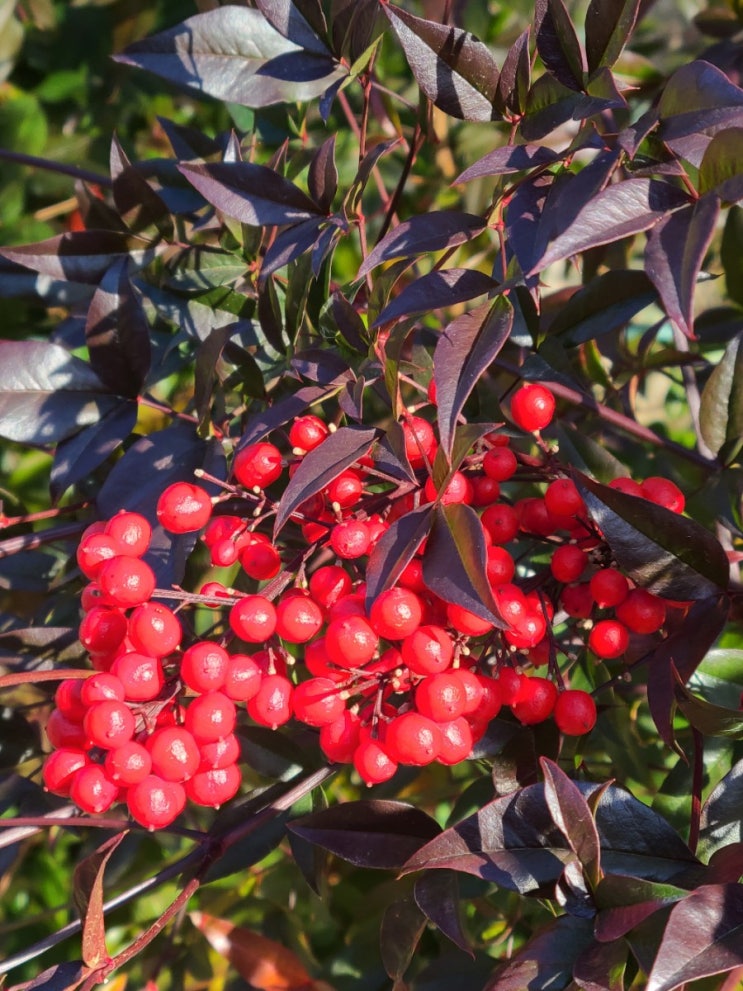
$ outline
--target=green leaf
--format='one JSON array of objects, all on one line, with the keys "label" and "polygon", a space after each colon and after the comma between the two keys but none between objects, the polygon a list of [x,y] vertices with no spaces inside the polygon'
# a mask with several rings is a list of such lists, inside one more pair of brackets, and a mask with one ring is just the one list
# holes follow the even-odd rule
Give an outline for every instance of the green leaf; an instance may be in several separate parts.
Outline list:
[{"label": "green leaf", "polygon": [[735,459],[743,443],[743,350],[740,345],[743,338],[742,332],[729,343],[722,358],[713,370],[702,392],[700,412],[700,428],[704,441],[716,455],[724,455],[727,464]]},{"label": "green leaf", "polygon": [[713,137],[706,150],[702,159],[699,175],[699,193],[713,192],[727,203],[733,203],[743,198],[743,127],[731,127],[720,132]]},{"label": "green leaf", "polygon": [[678,707],[692,726],[706,736],[725,737],[736,739],[743,737],[743,712],[740,708],[732,709],[712,703],[694,694],[684,684],[676,683],[676,699]]}]

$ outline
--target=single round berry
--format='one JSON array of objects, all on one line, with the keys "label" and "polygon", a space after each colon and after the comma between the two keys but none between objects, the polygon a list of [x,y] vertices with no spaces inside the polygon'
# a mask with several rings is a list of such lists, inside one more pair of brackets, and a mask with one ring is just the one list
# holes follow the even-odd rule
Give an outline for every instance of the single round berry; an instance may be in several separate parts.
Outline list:
[{"label": "single round berry", "polygon": [[506,481],[512,477],[516,471],[518,464],[515,454],[509,447],[494,447],[487,451],[483,459],[483,469],[486,475],[491,479],[498,482]]},{"label": "single round berry", "polygon": [[190,702],[185,714],[185,727],[199,743],[217,741],[225,737],[234,731],[237,714],[235,703],[220,691],[211,691],[197,697]]},{"label": "single round berry", "polygon": [[372,738],[368,738],[361,741],[356,748],[353,755],[353,764],[361,779],[369,786],[385,782],[392,778],[398,768],[398,763],[390,757],[379,741]]},{"label": "single round berry", "polygon": [[475,637],[482,636],[490,632],[493,628],[492,622],[459,604],[453,603],[447,603],[446,609],[448,624],[460,633]]},{"label": "single round berry", "polygon": [[219,768],[212,768],[198,772],[185,782],[185,789],[187,797],[196,804],[207,807],[218,808],[236,795],[239,790],[242,779],[242,772],[235,762]]},{"label": "single round berry", "polygon": [[201,744],[199,748],[201,759],[199,771],[222,768],[239,761],[241,754],[240,744],[236,735],[233,732],[220,740]]},{"label": "single round berry", "polygon": [[558,697],[558,690],[555,684],[550,680],[536,676],[525,678],[522,684],[519,699],[511,705],[513,714],[523,725],[532,725],[545,721],[552,713]]},{"label": "single round berry", "polygon": [[553,716],[558,729],[566,735],[577,736],[582,735],[590,731],[596,723],[597,714],[595,701],[589,693],[581,690],[569,689],[560,693],[554,708]]},{"label": "single round berry", "polygon": [[307,725],[319,727],[340,719],[345,709],[345,700],[341,698],[337,684],[329,678],[317,677],[304,682],[295,688],[293,694],[293,711],[296,718]]},{"label": "single round berry", "polygon": [[329,483],[325,489],[325,494],[330,505],[339,507],[343,509],[348,509],[356,505],[362,497],[363,491],[363,482],[361,476],[355,471],[349,469],[344,471]]},{"label": "single round berry", "polygon": [[308,595],[301,593],[293,593],[282,598],[276,609],[277,620],[276,627],[276,632],[280,638],[290,643],[299,644],[307,643],[318,633],[323,624],[323,615],[320,606]]},{"label": "single round berry", "polygon": [[103,564],[114,557],[122,555],[123,549],[115,538],[102,532],[94,532],[82,538],[77,548],[76,557],[77,563],[84,575],[90,579],[96,578]]},{"label": "single round berry", "polygon": [[276,576],[281,568],[281,558],[278,550],[267,538],[260,534],[251,534],[247,541],[243,542],[239,549],[239,560],[242,568],[248,576],[258,581],[268,580]]},{"label": "single round berry", "polygon": [[528,608],[524,615],[512,626],[502,633],[507,643],[520,649],[531,649],[541,642],[547,632],[547,621],[542,610]]},{"label": "single round berry", "polygon": [[101,765],[90,763],[82,767],[75,773],[70,786],[70,798],[82,811],[93,814],[100,814],[108,810],[118,798],[119,792],[119,786],[110,779]]},{"label": "single round berry", "polygon": [[613,659],[621,656],[626,650],[629,645],[629,631],[623,623],[614,619],[604,619],[596,623],[590,631],[588,642],[589,648],[599,657],[605,659]]},{"label": "single round berry", "polygon": [[295,418],[289,430],[289,441],[293,448],[297,448],[305,452],[309,452],[321,444],[329,436],[329,430],[327,424],[315,415],[309,414]]},{"label": "single round berry", "polygon": [[165,780],[156,775],[151,774],[128,789],[126,796],[127,807],[133,819],[146,828],[152,830],[170,825],[185,808],[186,794],[184,787],[179,783]]},{"label": "single round berry", "polygon": [[148,550],[152,532],[149,521],[139,513],[123,511],[110,519],[106,525],[104,532],[117,541],[122,548],[122,553],[137,557],[141,557]]},{"label": "single round berry", "polygon": [[250,643],[261,643],[269,639],[275,631],[277,619],[276,610],[272,603],[262,595],[257,594],[243,597],[236,602],[230,610],[229,619],[230,626],[234,633],[243,640]]},{"label": "single round berry", "polygon": [[645,499],[664,507],[675,513],[679,514],[683,512],[685,507],[685,497],[682,491],[671,480],[658,476],[653,476],[644,480],[640,485],[641,494]]},{"label": "single round berry", "polygon": [[108,751],[105,758],[104,767],[109,778],[123,787],[129,787],[141,781],[152,771],[152,760],[150,754],[144,745],[138,742],[131,740],[114,749]]},{"label": "single round berry", "polygon": [[222,691],[231,699],[236,702],[240,701],[244,702],[254,697],[258,692],[263,676],[263,672],[254,658],[247,654],[239,653],[230,655],[222,687]]},{"label": "single round berry", "polygon": [[486,475],[473,475],[470,480],[472,492],[471,493],[470,505],[477,507],[486,507],[491,505],[499,499],[500,495],[500,484],[496,481]]},{"label": "single round berry", "polygon": [[456,719],[438,724],[441,736],[441,741],[437,759],[439,763],[449,766],[455,765],[466,759],[472,751],[473,743],[473,735],[470,725],[463,716]]},{"label": "single round berry", "polygon": [[629,591],[629,583],[626,577],[615,568],[605,568],[593,573],[589,583],[590,591],[597,605],[603,609],[617,606],[625,599]]},{"label": "single round berry", "polygon": [[517,517],[519,530],[525,533],[544,537],[551,536],[557,528],[555,524],[555,519],[549,512],[543,497],[527,497],[517,501],[514,508]]},{"label": "single round berry", "polygon": [[455,719],[464,714],[467,699],[464,684],[459,676],[460,672],[456,670],[448,670],[423,679],[416,688],[414,697],[417,710],[422,714],[432,719],[436,722],[447,722]]},{"label": "single round berry", "polygon": [[437,500],[443,505],[458,503],[470,503],[472,498],[472,486],[467,476],[456,470],[443,490],[438,489],[433,478],[429,477],[424,486],[424,500],[431,502]]},{"label": "single round berry", "polygon": [[405,452],[412,467],[417,468],[422,467],[427,461],[431,462],[436,446],[436,439],[432,425],[422,417],[410,415],[402,424]]},{"label": "single round berry", "polygon": [[59,709],[53,709],[45,725],[45,730],[49,743],[56,749],[87,749],[88,739],[83,723],[82,716],[79,720],[71,718]]},{"label": "single round berry", "polygon": [[511,583],[515,573],[515,563],[511,554],[503,547],[495,545],[486,548],[486,572],[489,583],[493,586]]},{"label": "single round berry", "polygon": [[666,608],[663,600],[642,588],[637,588],[630,590],[627,596],[615,609],[617,619],[624,623],[633,632],[639,634],[651,634],[659,630],[663,626],[666,616]]},{"label": "single round berry", "polygon": [[585,552],[574,544],[564,544],[559,546],[554,550],[550,563],[550,570],[557,581],[565,583],[575,582],[581,577],[588,563],[588,558]]},{"label": "single round berry", "polygon": [[89,763],[89,756],[81,749],[63,748],[55,750],[46,757],[42,771],[42,780],[45,788],[52,793],[62,797],[69,797],[71,785],[77,771]]},{"label": "single round berry", "polygon": [[560,605],[567,615],[576,618],[587,618],[591,616],[595,602],[588,583],[570,584],[565,586],[560,594]]},{"label": "single round berry", "polygon": [[264,677],[257,693],[247,704],[248,713],[254,721],[262,725],[275,729],[287,722],[292,716],[292,699],[294,687],[287,678],[279,674],[269,674]]},{"label": "single round berry", "polygon": [[415,711],[409,711],[395,717],[388,725],[385,740],[385,747],[392,759],[400,763],[417,766],[424,766],[435,760],[441,749],[441,731],[435,721]]},{"label": "single round berry", "polygon": [[495,503],[484,510],[481,519],[483,527],[489,533],[494,545],[502,545],[510,542],[516,537],[519,527],[518,518],[515,509],[506,503]]},{"label": "single round berry", "polygon": [[511,405],[511,415],[517,426],[526,431],[532,432],[541,430],[551,422],[555,411],[555,399],[553,394],[543,386],[537,383],[527,383],[519,388],[512,396]]},{"label": "single round berry", "polygon": [[116,556],[105,562],[98,572],[98,581],[104,596],[110,603],[125,608],[137,606],[147,601],[153,594],[156,584],[154,573],[148,564],[141,559],[124,556]]},{"label": "single round berry", "polygon": [[638,497],[642,497],[643,495],[641,487],[639,483],[629,477],[622,476],[611,480],[607,486],[625,494],[632,495]]},{"label": "single round berry", "polygon": [[151,757],[153,773],[168,781],[183,782],[195,774],[201,764],[201,756],[199,748],[192,734],[183,727],[174,726],[157,729],[147,740],[146,747]]},{"label": "single round berry", "polygon": [[403,660],[410,670],[419,675],[429,675],[438,673],[447,669],[452,661],[454,649],[453,641],[446,630],[433,624],[426,624],[419,627],[401,643],[401,652]]},{"label": "single round berry", "polygon": [[110,672],[99,672],[92,675],[83,682],[80,695],[82,703],[88,708],[98,702],[107,700],[124,701],[126,697],[125,686],[119,678]]},{"label": "single round berry", "polygon": [[188,687],[199,693],[220,690],[224,684],[230,661],[227,651],[220,644],[210,641],[200,641],[190,647],[185,651],[181,660],[180,671],[181,678]]},{"label": "single round berry", "polygon": [[379,638],[367,620],[361,616],[353,615],[332,620],[328,625],[325,632],[325,649],[331,661],[342,668],[354,668],[361,667],[371,660],[378,648]]},{"label": "single round berry", "polygon": [[423,612],[421,601],[413,591],[399,586],[383,590],[372,603],[369,618],[371,626],[380,637],[389,640],[401,640],[411,635],[421,623]]},{"label": "single round berry", "polygon": [[128,741],[133,737],[136,725],[134,715],[126,704],[118,700],[112,699],[95,703],[87,712],[83,722],[84,729],[88,739],[92,745],[108,749],[115,748]]},{"label": "single round berry", "polygon": [[567,478],[558,478],[549,484],[545,492],[544,499],[548,512],[554,516],[561,517],[568,517],[583,514],[585,510],[585,504],[574,482]]},{"label": "single round berry", "polygon": [[362,520],[349,519],[338,524],[332,528],[330,535],[330,545],[337,556],[342,559],[355,559],[363,556],[369,551],[371,544],[371,536],[367,524]]},{"label": "single round berry", "polygon": [[88,611],[81,622],[78,633],[80,641],[87,650],[92,653],[106,653],[114,651],[120,645],[127,633],[127,617],[120,609],[97,605]]},{"label": "single round berry", "polygon": [[259,442],[242,448],[237,452],[233,464],[233,472],[239,483],[247,489],[263,489],[270,485],[280,477],[283,469],[283,462],[281,453],[273,444],[266,442]]},{"label": "single round berry", "polygon": [[57,710],[73,721],[81,722],[87,710],[87,706],[82,700],[82,689],[85,679],[69,678],[60,682],[54,696],[54,702]]},{"label": "single round berry", "polygon": [[154,700],[160,693],[165,683],[165,676],[161,661],[157,658],[133,651],[118,656],[113,663],[111,671],[123,683],[127,700],[135,702],[145,702]]},{"label": "single round berry", "polygon": [[155,602],[145,602],[135,608],[129,616],[128,625],[128,637],[137,651],[157,657],[166,657],[178,647],[182,634],[181,624],[175,614],[165,605]]},{"label": "single round berry", "polygon": [[339,718],[330,723],[322,725],[319,732],[319,744],[322,751],[329,760],[336,763],[352,763],[360,737],[360,719],[357,713],[351,710],[344,709]]},{"label": "single round berry", "polygon": [[208,523],[212,510],[212,503],[209,494],[201,487],[192,483],[176,482],[165,489],[158,499],[156,511],[159,522],[168,531],[178,534],[198,531]]}]

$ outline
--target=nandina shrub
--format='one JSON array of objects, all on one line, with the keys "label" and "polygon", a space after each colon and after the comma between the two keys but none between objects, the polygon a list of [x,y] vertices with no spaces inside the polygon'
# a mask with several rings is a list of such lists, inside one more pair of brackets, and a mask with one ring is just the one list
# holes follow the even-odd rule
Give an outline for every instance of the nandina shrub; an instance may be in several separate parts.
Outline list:
[{"label": "nandina shrub", "polygon": [[[41,724],[8,788],[7,831],[70,826],[86,835],[71,882],[79,916],[53,936],[33,935],[0,966],[28,981],[49,945],[69,939],[42,986],[92,988],[122,966],[149,987],[196,981],[200,937],[179,925],[191,898],[194,924],[255,988],[317,986],[307,967],[337,987],[440,987],[529,988],[728,987],[743,959],[736,935],[743,923],[739,849],[743,666],[739,640],[740,477],[739,312],[741,91],[733,72],[738,14],[704,13],[698,26],[730,39],[666,72],[648,62],[647,5],[592,0],[580,26],[561,3],[540,1],[516,29],[470,5],[445,4],[441,17],[376,0],[259,2],[209,9],[127,47],[115,59],[232,106],[235,127],[213,136],[162,119],[155,163],[130,159],[116,136],[96,196],[79,176],[79,218],[72,229],[41,242],[3,248],[0,291],[15,296],[32,286],[58,325],[48,337],[13,326],[1,343],[0,432],[10,441],[50,452],[50,507],[3,518],[4,586],[46,596],[34,616],[9,600],[7,690],[13,730]],[[264,859],[286,837],[303,878],[327,900],[326,923],[292,884],[295,919],[272,922],[282,857]],[[151,925],[115,931],[107,913],[154,889],[166,892]],[[706,310],[695,299],[695,283],[723,273],[726,287]],[[646,400],[664,382],[663,422],[649,423]],[[397,872],[367,898],[352,895],[373,885],[363,867]],[[380,948],[368,945],[369,913],[379,912]],[[168,968],[157,935],[173,920]]]}]

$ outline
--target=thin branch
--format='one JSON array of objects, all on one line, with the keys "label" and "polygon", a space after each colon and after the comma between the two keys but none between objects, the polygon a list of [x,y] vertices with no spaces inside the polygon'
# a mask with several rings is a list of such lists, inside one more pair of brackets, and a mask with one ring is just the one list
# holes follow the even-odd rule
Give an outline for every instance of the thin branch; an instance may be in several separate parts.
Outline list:
[{"label": "thin branch", "polygon": [[0,147],[0,159],[31,167],[38,168],[69,176],[73,178],[110,188],[114,183],[110,176],[96,173],[74,166],[49,160],[31,155],[13,151]]}]

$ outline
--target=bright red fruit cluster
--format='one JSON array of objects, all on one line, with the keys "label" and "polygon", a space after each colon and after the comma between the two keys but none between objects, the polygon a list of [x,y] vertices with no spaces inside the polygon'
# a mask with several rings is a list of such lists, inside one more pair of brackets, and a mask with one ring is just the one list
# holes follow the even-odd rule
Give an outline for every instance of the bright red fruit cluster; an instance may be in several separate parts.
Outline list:
[{"label": "bright red fruit cluster", "polygon": [[[152,829],[169,824],[191,802],[215,807],[235,796],[241,784],[240,747],[235,731],[242,704],[254,722],[274,729],[294,719],[318,730],[319,747],[331,762],[352,763],[368,785],[388,780],[400,765],[455,764],[466,758],[503,705],[525,726],[553,717],[562,733],[579,736],[594,727],[597,709],[591,694],[564,684],[581,649],[607,661],[624,655],[632,639],[660,633],[669,603],[634,585],[616,566],[573,481],[554,466],[553,458],[520,451],[506,432],[497,429],[476,445],[440,492],[433,482],[432,467],[438,444],[434,425],[422,416],[407,413],[401,424],[406,455],[418,483],[404,485],[386,472],[375,448],[335,475],[294,511],[277,541],[270,531],[282,491],[305,456],[326,442],[334,428],[311,413],[292,421],[284,448],[265,440],[242,447],[233,458],[233,480],[213,499],[201,485],[179,482],[163,491],[156,510],[160,525],[176,534],[200,532],[213,568],[226,569],[231,583],[253,582],[248,594],[211,579],[194,594],[159,590],[145,558],[152,537],[148,520],[130,511],[91,526],[81,539],[76,559],[89,583],[83,591],[80,635],[96,673],[60,683],[46,732],[53,749],[43,768],[45,787],[97,815],[123,800],[136,821]],[[465,503],[477,511],[487,555],[486,573],[504,628],[455,601],[446,601],[432,592],[424,576],[425,539],[412,551],[395,584],[368,602],[364,575],[369,558],[392,522],[434,500],[442,504]],[[530,383],[513,394],[512,420],[523,431],[540,432],[552,419],[556,400],[545,387]],[[681,513],[684,497],[671,481],[653,477],[639,484],[625,477],[612,485]],[[192,609],[214,609],[214,635],[202,639],[191,632]]]}]

